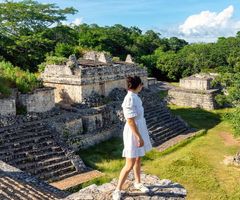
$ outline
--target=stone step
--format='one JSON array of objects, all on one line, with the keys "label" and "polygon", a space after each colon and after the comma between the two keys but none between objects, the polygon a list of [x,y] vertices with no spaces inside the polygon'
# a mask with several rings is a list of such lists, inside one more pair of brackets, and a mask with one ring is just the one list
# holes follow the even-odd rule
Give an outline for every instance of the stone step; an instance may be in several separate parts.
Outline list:
[{"label": "stone step", "polygon": [[10,136],[9,138],[0,138],[2,140],[6,141],[10,143],[12,142],[13,144],[13,142],[22,141],[22,140],[30,138],[30,137],[33,138],[46,135],[47,137],[47,135],[51,135],[52,134],[49,130],[45,129],[41,130],[36,131],[38,132],[25,132],[21,134],[18,134],[14,136]]},{"label": "stone step", "polygon": [[148,107],[150,106],[144,106],[144,112],[147,113],[151,113],[155,111],[167,110],[165,109],[167,108],[159,105],[156,105],[152,106]]},{"label": "stone step", "polygon": [[145,112],[149,112],[154,111],[158,109],[165,109],[163,108],[167,109],[165,107],[160,104],[157,104],[153,106],[144,106],[144,110]]},{"label": "stone step", "polygon": [[152,123],[151,127],[150,127],[147,129],[151,132],[158,128],[158,127],[162,127],[171,122],[175,120],[176,119],[169,118],[167,119],[163,120],[165,121],[160,121],[153,123]]},{"label": "stone step", "polygon": [[159,117],[159,119],[155,120],[153,120],[146,122],[148,127],[151,128],[152,128],[158,124],[160,124],[160,125],[175,119],[173,116],[169,115],[165,115],[164,117]]},{"label": "stone step", "polygon": [[35,127],[43,125],[43,122],[36,121],[34,122],[28,122],[16,125],[14,123],[13,125],[2,128],[0,128],[0,135],[6,131],[11,132],[15,132],[19,130],[24,129]]},{"label": "stone step", "polygon": [[146,123],[148,123],[158,120],[162,119],[166,117],[170,117],[171,115],[172,114],[165,112],[167,113],[163,113],[158,115],[154,115],[150,117],[146,118],[144,119],[146,119]]},{"label": "stone step", "polygon": [[171,113],[164,111],[160,111],[158,112],[152,113],[149,115],[144,115],[145,119],[148,120],[152,119],[153,118],[168,114],[169,116],[170,114]]},{"label": "stone step", "polygon": [[79,172],[75,170],[76,171],[72,171],[66,172],[62,174],[55,177],[53,177],[49,179],[48,178],[48,182],[55,182],[61,180],[63,180],[67,178],[71,178],[70,177],[78,175],[78,174],[82,172]]},{"label": "stone step", "polygon": [[54,149],[59,148],[61,147],[56,146],[55,142],[53,140],[51,141],[43,142],[39,143],[31,144],[23,146],[18,146],[13,148],[5,149],[4,150],[0,152],[0,159],[4,156],[10,156],[14,155],[23,154],[25,155],[26,152],[33,153],[37,151],[41,151],[45,149],[47,149],[44,151],[48,151]]},{"label": "stone step", "polygon": [[[37,174],[37,178],[38,177],[44,180],[55,181],[60,180],[60,179],[69,177],[75,174],[77,174],[77,172],[74,166],[73,165],[63,168],[61,168],[57,170],[49,172],[48,172]],[[76,173],[71,173],[74,172]]]},{"label": "stone step", "polygon": [[49,140],[53,140],[54,136],[49,132],[49,134],[48,135],[36,136],[38,137],[24,139],[18,142],[14,141],[10,142],[9,141],[5,141],[4,145],[0,145],[2,146],[0,148],[2,149],[9,148],[7,149],[13,148],[17,146],[22,146],[27,145],[31,143],[35,144],[36,143],[42,142],[46,141],[45,142]]},{"label": "stone step", "polygon": [[162,134],[155,137],[155,141],[158,141],[165,140],[165,141],[172,137],[180,134],[184,131],[187,131],[187,129],[188,128],[179,126],[177,127],[176,127],[173,129],[166,131],[168,132],[162,133]]},{"label": "stone step", "polygon": [[1,139],[7,139],[13,137],[17,135],[23,135],[29,133],[40,132],[38,131],[46,130],[46,126],[42,125],[38,125],[33,127],[32,126],[27,128],[23,128],[12,131],[7,130],[1,133],[0,136]]},{"label": "stone step", "polygon": [[40,162],[35,162],[23,164],[19,164],[18,166],[21,170],[26,171],[27,169],[31,169],[41,167],[52,165],[52,164],[65,161],[69,159],[65,156],[60,156],[58,157],[57,156],[47,159],[44,160]]},{"label": "stone step", "polygon": [[[8,177],[2,177],[0,180],[0,181],[2,184],[0,185],[1,189],[1,193],[2,191],[6,197],[7,196],[11,199],[13,199],[13,196],[15,196],[14,199],[34,199],[49,199],[43,193],[36,192],[32,192],[35,190],[29,185],[25,184],[23,185],[15,180]],[[12,191],[10,195],[9,195],[8,191]],[[5,199],[7,198],[2,198]],[[45,198],[43,197],[45,196]]]},{"label": "stone step", "polygon": [[2,160],[6,162],[7,162],[15,166],[17,166],[21,164],[32,162],[37,162],[37,161],[39,162],[43,160],[44,159],[48,159],[54,156],[63,156],[66,154],[62,151],[58,152],[48,152],[44,154],[37,156],[27,156],[27,155],[19,157],[15,157],[15,155],[14,155],[8,159],[6,158]]},{"label": "stone step", "polygon": [[170,126],[170,128],[174,125],[176,124],[180,124],[180,121],[176,120],[177,119],[172,120],[169,120],[167,123],[165,120],[165,123],[158,124],[160,125],[153,128],[150,128],[149,131],[150,132],[154,134],[154,133],[158,132],[163,129],[169,128]]},{"label": "stone step", "polygon": [[40,174],[44,173],[53,172],[56,170],[66,168],[64,167],[68,167],[73,166],[70,160],[66,158],[66,159],[60,162],[56,162],[49,165],[42,166],[38,166],[37,168],[28,169],[27,171],[32,174]]},{"label": "stone step", "polygon": [[160,108],[149,111],[145,111],[144,109],[144,114],[146,117],[151,115],[160,113],[165,112],[169,112],[165,109],[163,108],[159,109]]},{"label": "stone step", "polygon": [[157,146],[160,145],[165,142],[183,133],[187,131],[187,128],[180,128],[182,129],[178,129],[174,131],[173,132],[173,129],[171,133],[168,133],[168,135],[161,138],[159,138],[155,140],[155,145],[153,146]]},{"label": "stone step", "polygon": [[170,127],[166,127],[162,129],[160,129],[160,130],[150,134],[155,138],[159,138],[160,136],[165,134],[169,132],[170,131],[174,130],[178,127],[182,127],[184,126],[180,123],[175,123],[177,124],[174,124]]}]

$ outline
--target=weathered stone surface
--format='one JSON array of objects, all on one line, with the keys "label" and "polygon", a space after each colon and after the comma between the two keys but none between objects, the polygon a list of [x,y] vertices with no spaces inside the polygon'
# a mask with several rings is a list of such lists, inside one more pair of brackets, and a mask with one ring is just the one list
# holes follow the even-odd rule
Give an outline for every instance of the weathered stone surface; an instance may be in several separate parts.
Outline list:
[{"label": "weathered stone surface", "polygon": [[189,77],[184,78],[180,79],[180,87],[183,88],[188,89],[201,90],[205,90],[214,89],[212,85],[211,86],[212,79],[213,81],[216,76],[216,74],[214,74],[210,73],[210,74],[201,73],[199,74],[195,74]]},{"label": "weathered stone surface", "polygon": [[240,166],[240,152],[239,152],[234,156],[233,161],[233,163],[238,166]]},{"label": "weathered stone surface", "polygon": [[54,92],[54,88],[46,87],[42,88],[39,88],[34,90],[32,93],[22,94],[19,93],[18,98],[18,103],[23,106],[26,107],[27,112],[45,112],[50,110],[54,108],[55,104]]},{"label": "weathered stone surface", "polygon": [[128,54],[125,61],[127,63],[132,63],[130,64],[134,63],[132,56],[129,54]]},{"label": "weathered stone surface", "polygon": [[65,64],[71,69],[76,68],[78,64],[76,56],[73,54],[74,55],[70,55],[69,58],[68,62]]},{"label": "weathered stone surface", "polygon": [[68,65],[64,66],[47,66],[41,76],[44,86],[55,87],[55,103],[69,103],[67,104],[80,103],[85,101],[92,95],[93,91],[101,96],[108,96],[111,91],[115,88],[126,88],[126,76],[133,75],[137,75],[141,77],[145,87],[148,87],[147,76],[147,72],[146,68],[141,67],[137,64],[133,63],[121,62],[112,62],[110,58],[102,52],[88,52],[82,57],[84,58],[78,60],[75,67],[70,68]]},{"label": "weathered stone surface", "polygon": [[153,77],[149,77],[147,78],[148,82],[148,85],[155,85],[157,83],[157,79]]},{"label": "weathered stone surface", "polygon": [[0,160],[0,199],[29,199],[54,200],[61,199],[66,197],[71,193],[60,190],[33,176],[29,175],[29,174],[14,167]]},{"label": "weathered stone surface", "polygon": [[168,90],[168,97],[167,99],[169,103],[171,103],[182,106],[196,107],[203,108],[209,110],[211,110],[217,108],[217,104],[215,100],[215,96],[219,93],[219,89],[217,88],[213,88],[211,84],[211,83],[214,79],[216,75],[217,74],[197,74],[181,79],[180,80],[180,87],[175,87]]},{"label": "weathered stone surface", "polygon": [[16,115],[16,99],[14,97],[10,97],[8,98],[4,98],[0,99],[0,115],[4,116],[11,115]]},{"label": "weathered stone surface", "polygon": [[168,90],[168,97],[167,99],[169,103],[172,103],[181,106],[197,107],[202,108],[209,110],[211,110],[217,108],[217,105],[214,98],[218,94],[218,90],[212,90],[202,91],[186,89],[178,88],[175,88]]},{"label": "weathered stone surface", "polygon": [[83,56],[83,58],[87,60],[91,60],[97,62],[107,63],[111,63],[112,61],[111,57],[105,53],[104,52],[90,51],[88,52],[86,52]]},{"label": "weathered stone surface", "polygon": [[[133,183],[134,179],[133,172],[131,171],[123,187],[124,192],[122,199],[129,200],[157,200],[181,200],[186,198],[187,192],[185,188],[179,184],[166,179],[159,179],[157,176],[148,174],[141,173],[141,181],[144,185],[150,189],[150,194],[145,194],[138,190],[133,187]],[[106,183],[102,185],[98,186],[94,184],[82,189],[78,192],[68,196],[65,200],[79,200],[77,199],[85,200],[89,199],[108,200],[112,199],[112,193],[116,187],[117,183],[117,179],[115,177],[110,183]]]}]

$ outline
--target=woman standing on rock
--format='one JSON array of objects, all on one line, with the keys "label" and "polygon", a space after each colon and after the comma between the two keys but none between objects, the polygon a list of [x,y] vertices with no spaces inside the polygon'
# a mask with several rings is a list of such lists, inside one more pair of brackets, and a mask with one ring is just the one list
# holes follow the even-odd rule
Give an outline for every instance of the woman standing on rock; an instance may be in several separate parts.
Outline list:
[{"label": "woman standing on rock", "polygon": [[152,144],[151,144],[146,123],[144,116],[144,111],[141,99],[137,94],[143,89],[143,84],[140,77],[136,76],[132,77],[127,77],[127,82],[128,92],[124,99],[122,104],[123,112],[126,121],[123,132],[123,136],[124,148],[122,153],[122,157],[126,157],[126,162],[120,173],[118,182],[117,186],[112,194],[113,200],[120,200],[121,198],[122,187],[130,171],[133,169],[135,178],[134,187],[146,193],[150,190],[144,186],[140,179],[141,165],[141,158],[144,154],[152,149]]}]

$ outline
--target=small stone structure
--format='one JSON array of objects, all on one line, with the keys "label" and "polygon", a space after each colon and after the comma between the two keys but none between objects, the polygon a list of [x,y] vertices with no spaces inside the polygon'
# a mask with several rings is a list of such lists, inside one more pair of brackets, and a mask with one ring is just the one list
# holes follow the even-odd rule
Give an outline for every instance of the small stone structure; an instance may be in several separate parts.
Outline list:
[{"label": "small stone structure", "polygon": [[76,64],[73,64],[74,59],[71,56],[71,64],[61,65],[48,65],[45,69],[41,76],[44,86],[56,87],[55,94],[55,102],[57,103],[61,102],[70,104],[75,103],[81,103],[87,98],[94,92],[98,93],[99,95],[106,96],[115,88],[126,88],[126,76],[131,75],[136,75],[140,76],[143,82],[145,87],[148,87],[147,78],[147,71],[145,67],[141,67],[137,64],[133,62],[129,55],[125,62],[121,61],[113,62],[110,57],[106,54],[102,52],[96,52],[92,51],[86,53],[81,59],[75,60]]},{"label": "small stone structure", "polygon": [[[134,189],[133,184],[134,178],[132,170],[128,176],[126,181],[123,187],[125,192],[123,194],[122,199],[131,200],[169,200],[182,200],[186,199],[187,193],[186,189],[178,183],[175,183],[170,180],[166,179],[160,180],[157,176],[141,172],[141,179],[144,184],[150,189],[150,194],[145,194],[138,190]],[[117,179],[115,177],[111,182],[98,186],[94,184],[82,189],[78,192],[68,196],[64,200],[89,200],[87,199],[111,200],[113,191],[116,187],[117,183]]]},{"label": "small stone structure", "polygon": [[157,83],[157,79],[153,77],[149,77],[147,78],[148,82],[148,86],[153,85],[155,85]]},{"label": "small stone structure", "polygon": [[197,107],[203,108],[209,110],[215,109],[217,106],[215,99],[215,96],[219,93],[219,89],[217,88],[213,88],[211,85],[212,80],[215,78],[216,74],[197,74],[181,79],[180,80],[180,87],[176,87],[172,88],[168,91],[168,101],[171,103],[182,106]]},{"label": "small stone structure", "polygon": [[16,115],[16,101],[14,97],[7,97],[9,98],[4,98],[0,99],[0,115],[4,116],[11,115]]},{"label": "small stone structure", "polygon": [[54,88],[50,87],[45,87],[43,88],[39,88],[35,89],[32,93],[23,94],[19,94],[18,97],[18,101],[19,105],[23,106],[26,108],[27,112],[45,112],[50,110],[55,107]]}]

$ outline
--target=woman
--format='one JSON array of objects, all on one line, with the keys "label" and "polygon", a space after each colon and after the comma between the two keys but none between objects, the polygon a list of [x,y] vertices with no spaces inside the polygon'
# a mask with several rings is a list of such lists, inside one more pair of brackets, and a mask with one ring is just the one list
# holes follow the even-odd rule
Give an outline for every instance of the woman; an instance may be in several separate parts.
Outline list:
[{"label": "woman", "polygon": [[120,200],[122,187],[130,171],[133,169],[135,178],[134,187],[146,193],[150,190],[142,184],[140,179],[141,163],[141,158],[144,154],[152,149],[152,144],[151,144],[146,123],[144,116],[144,111],[141,100],[138,94],[143,88],[143,84],[139,76],[130,77],[127,77],[127,82],[128,92],[124,99],[122,104],[123,112],[126,121],[123,132],[123,136],[124,148],[122,153],[122,157],[126,157],[126,162],[120,173],[118,182],[117,186],[113,192],[112,196],[114,200]]}]

